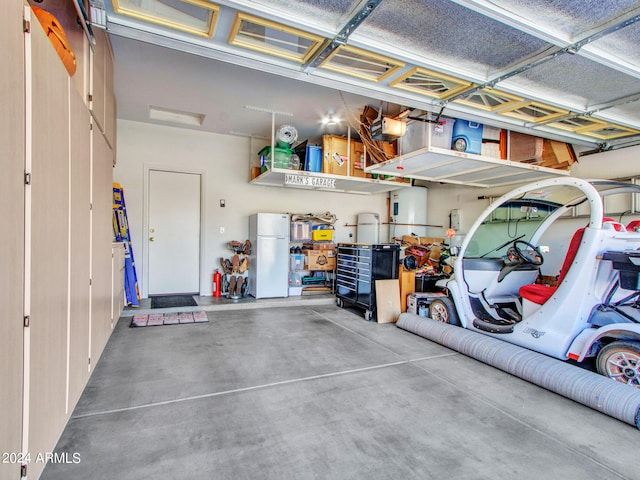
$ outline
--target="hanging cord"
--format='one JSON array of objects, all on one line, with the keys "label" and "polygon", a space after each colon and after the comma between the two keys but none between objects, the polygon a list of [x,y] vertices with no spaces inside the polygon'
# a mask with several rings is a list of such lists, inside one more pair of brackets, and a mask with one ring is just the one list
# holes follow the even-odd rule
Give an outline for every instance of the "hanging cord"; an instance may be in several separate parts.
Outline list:
[{"label": "hanging cord", "polygon": [[[379,144],[371,137],[370,130],[370,125],[364,122],[359,119],[351,118],[349,114],[351,111],[345,99],[342,91],[338,91],[341,98],[347,114],[347,119],[350,127],[359,133],[362,141],[365,145],[369,154],[369,158],[375,163],[379,163],[387,160],[391,158]],[[381,111],[377,115],[381,115]],[[354,119],[357,124],[354,124]]]}]

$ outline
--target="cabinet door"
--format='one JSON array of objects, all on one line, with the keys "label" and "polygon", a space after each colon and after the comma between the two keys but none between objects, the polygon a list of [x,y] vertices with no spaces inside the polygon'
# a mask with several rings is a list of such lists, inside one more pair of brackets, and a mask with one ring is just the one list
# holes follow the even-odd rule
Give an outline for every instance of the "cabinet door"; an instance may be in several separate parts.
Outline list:
[{"label": "cabinet door", "polygon": [[90,298],[90,133],[90,114],[79,93],[72,88],[70,92],[70,176],[71,180],[70,201],[70,253],[70,300],[69,325],[70,329],[69,344],[69,409],[71,410],[77,401],[88,378]]},{"label": "cabinet door", "polygon": [[116,100],[114,92],[113,54],[108,41],[108,36],[104,36],[106,44],[105,48],[104,77],[105,86],[104,97],[105,101],[104,110],[105,119],[104,122],[104,134],[109,145],[114,153],[113,158],[115,164],[116,154],[115,156],[116,144]]},{"label": "cabinet door", "polygon": [[104,132],[105,128],[105,60],[107,53],[107,35],[101,30],[97,28],[93,30],[96,41],[94,48],[90,52],[90,74],[89,93],[91,98],[90,105],[93,116],[97,123],[99,132]]},{"label": "cabinet door", "polygon": [[119,242],[114,242],[112,248],[112,296],[111,319],[112,329],[116,324],[124,307],[124,275],[125,255],[124,244]]},{"label": "cabinet door", "polygon": [[[0,306],[1,310],[0,331],[0,386],[0,410],[2,417],[0,424],[0,452],[19,452],[21,447],[22,393],[23,369],[23,320],[24,228],[24,92],[24,36],[22,30],[23,0],[5,0],[0,18],[0,43],[2,50],[0,57],[0,102],[3,112],[0,116],[0,167],[0,189],[5,200],[0,203],[0,214],[6,234],[3,238],[3,247],[0,251]],[[0,463],[0,478],[20,478],[20,464]]]},{"label": "cabinet door", "polygon": [[[28,330],[29,379],[28,406],[28,451],[33,452],[48,452],[55,444],[67,420],[67,339],[69,232],[69,76],[37,20],[32,15],[31,32],[27,37],[25,53],[31,74],[27,81],[26,97],[31,99],[31,123],[27,125],[27,141],[31,143],[31,169],[32,177],[30,189],[31,208],[27,210],[31,236],[29,268],[26,273],[28,289],[27,296],[30,307],[30,326]],[[44,465],[31,462],[29,466],[29,477],[37,478]]]},{"label": "cabinet door", "polygon": [[113,232],[112,215],[112,205],[113,201],[112,184],[113,154],[103,135],[94,126],[92,133],[92,152],[91,156],[92,168],[92,218],[91,223],[92,237],[92,245],[91,324],[91,361],[92,369],[97,362],[111,333],[111,300],[112,280],[111,269]]}]

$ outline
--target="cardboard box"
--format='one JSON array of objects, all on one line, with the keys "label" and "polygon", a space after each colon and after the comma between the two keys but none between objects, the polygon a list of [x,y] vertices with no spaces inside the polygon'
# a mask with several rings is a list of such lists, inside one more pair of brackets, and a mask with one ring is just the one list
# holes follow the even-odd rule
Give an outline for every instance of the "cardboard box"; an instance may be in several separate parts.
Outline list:
[{"label": "cardboard box", "polygon": [[335,250],[306,250],[306,259],[307,269],[312,270],[335,270],[336,264]]},{"label": "cardboard box", "polygon": [[576,161],[576,156],[571,144],[552,140],[544,139],[542,158],[541,166],[560,169],[569,169],[572,164]]},{"label": "cardboard box", "polygon": [[530,163],[538,164],[542,162],[543,146],[543,140],[542,138],[516,132],[510,131],[508,137],[508,153],[507,158],[511,161]]},{"label": "cardboard box", "polygon": [[369,175],[364,171],[365,163],[365,151],[364,146],[361,142],[355,141],[357,142],[352,142],[351,149],[351,166],[350,175],[354,177],[366,178]]},{"label": "cardboard box", "polygon": [[441,237],[419,237],[420,243],[420,244],[425,245],[427,245],[437,243],[443,243],[445,238]]},{"label": "cardboard box", "polygon": [[483,130],[481,155],[484,156],[501,159],[501,130],[502,129],[485,125]]},{"label": "cardboard box", "polygon": [[347,176],[348,158],[347,138],[333,135],[323,135],[323,173]]},{"label": "cardboard box", "polygon": [[[348,175],[365,177],[366,175],[362,168],[358,169],[356,165],[362,166],[364,154],[364,147],[361,141],[350,139],[350,149],[348,138],[334,135],[323,135],[323,165],[322,172],[337,175]],[[349,170],[349,161],[351,164],[351,170]],[[362,173],[357,174],[358,170]]]},{"label": "cardboard box", "polygon": [[305,250],[334,250],[334,252],[329,256],[335,256],[335,245],[333,242],[314,242],[310,243],[304,243],[302,248]]}]

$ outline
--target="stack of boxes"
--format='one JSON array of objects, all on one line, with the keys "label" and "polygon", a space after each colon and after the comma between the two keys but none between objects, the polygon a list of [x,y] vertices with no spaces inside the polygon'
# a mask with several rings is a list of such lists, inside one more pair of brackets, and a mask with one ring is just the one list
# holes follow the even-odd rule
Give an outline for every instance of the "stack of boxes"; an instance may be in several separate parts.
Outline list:
[{"label": "stack of boxes", "polygon": [[304,243],[302,248],[306,255],[306,260],[307,268],[311,271],[335,271],[336,263],[335,245],[333,242],[333,229],[323,228],[325,226],[314,226],[311,232],[311,242]]},{"label": "stack of boxes", "polygon": [[308,221],[297,221],[291,223],[290,239],[292,244],[290,252],[289,296],[302,295],[304,289],[321,291],[330,289],[327,273],[336,270],[336,250],[333,241],[333,228],[328,225],[314,225]]},{"label": "stack of boxes", "polygon": [[334,135],[323,135],[323,173],[364,178],[370,177],[364,172],[365,162],[365,151],[363,143],[359,141]]}]

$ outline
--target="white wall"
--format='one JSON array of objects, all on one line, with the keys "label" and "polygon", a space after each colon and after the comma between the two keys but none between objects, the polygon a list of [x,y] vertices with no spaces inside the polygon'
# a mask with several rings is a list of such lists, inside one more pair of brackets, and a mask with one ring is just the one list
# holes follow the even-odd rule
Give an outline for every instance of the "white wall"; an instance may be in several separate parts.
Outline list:
[{"label": "white wall", "polygon": [[[356,228],[344,225],[355,225],[357,213],[366,212],[379,213],[381,220],[388,218],[387,194],[365,195],[311,191],[249,184],[251,151],[256,151],[256,145],[251,146],[249,139],[235,136],[213,134],[199,131],[122,120],[118,120],[117,164],[114,170],[114,180],[123,186],[140,289],[144,297],[147,290],[143,282],[145,245],[143,241],[144,171],[149,166],[204,172],[205,215],[204,234],[206,247],[200,289],[202,295],[211,295],[211,274],[219,266],[220,256],[229,257],[232,253],[225,248],[229,240],[245,241],[248,234],[248,215],[260,212],[308,213],[331,212],[338,217],[333,239],[337,242],[355,241]],[[388,227],[383,226],[379,238],[388,238]],[[219,207],[219,199],[226,199],[226,208]],[[220,227],[225,227],[225,233],[220,235]]]}]

